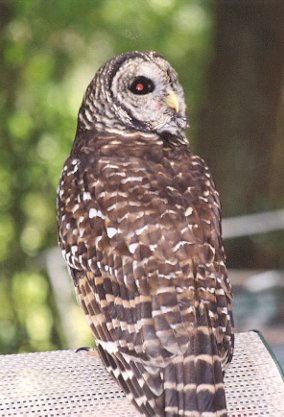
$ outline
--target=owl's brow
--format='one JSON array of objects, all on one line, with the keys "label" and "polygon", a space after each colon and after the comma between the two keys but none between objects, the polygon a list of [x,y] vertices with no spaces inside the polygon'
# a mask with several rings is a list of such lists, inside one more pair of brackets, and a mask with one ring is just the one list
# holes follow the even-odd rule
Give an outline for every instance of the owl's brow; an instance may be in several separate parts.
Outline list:
[{"label": "owl's brow", "polygon": [[139,52],[133,51],[135,52],[130,52],[126,54],[120,55],[117,60],[109,62],[108,64],[109,64],[107,69],[108,75],[109,87],[111,90],[111,85],[114,77],[115,75],[123,64],[125,62],[130,59],[137,58],[141,58],[145,60],[146,55],[140,52]]}]

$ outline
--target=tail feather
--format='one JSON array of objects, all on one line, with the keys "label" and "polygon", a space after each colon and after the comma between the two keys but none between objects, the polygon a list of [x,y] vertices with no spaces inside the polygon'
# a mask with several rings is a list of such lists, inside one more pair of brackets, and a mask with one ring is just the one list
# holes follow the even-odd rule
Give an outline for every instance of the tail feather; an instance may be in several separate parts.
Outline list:
[{"label": "tail feather", "polygon": [[205,307],[197,320],[197,324],[190,338],[189,348],[185,354],[173,357],[165,367],[151,366],[144,363],[126,359],[122,352],[111,356],[99,346],[101,356],[109,370],[141,413],[148,417],[227,417],[226,402],[221,359],[215,335],[209,319],[208,311]]},{"label": "tail feather", "polygon": [[203,313],[198,320],[198,325],[193,336],[194,342],[190,344],[193,350],[194,360],[194,370],[191,375],[195,375],[197,388],[196,389],[198,408],[202,417],[202,413],[211,412],[221,415],[224,417],[227,415],[226,408],[226,402],[224,385],[221,358],[218,350],[216,337],[210,324],[209,315],[206,307],[205,306]]},{"label": "tail feather", "polygon": [[196,376],[196,384],[197,408],[200,412],[213,411],[217,411],[226,407],[223,378],[220,359],[217,355],[213,356],[205,355],[196,355],[193,365],[194,369],[194,373]]},{"label": "tail feather", "polygon": [[165,417],[164,410],[164,397],[162,391],[163,387],[160,370],[157,369],[156,374],[152,369],[151,376],[142,364],[131,361],[126,361],[122,354],[111,355],[99,346],[98,348],[100,355],[108,370],[113,376],[122,388],[126,394],[143,416],[152,417]]},{"label": "tail feather", "polygon": [[207,310],[204,307],[204,313],[197,319],[197,324],[190,339],[189,349],[183,357],[168,365],[164,371],[165,411],[167,417],[227,417],[226,403],[221,360],[218,350],[217,343],[213,330],[210,324]]},{"label": "tail feather", "polygon": [[185,387],[184,370],[183,357],[178,358],[172,363],[165,367],[164,372],[164,385],[165,407],[165,412],[166,417],[175,417],[181,415],[184,411],[186,406],[185,401]]}]

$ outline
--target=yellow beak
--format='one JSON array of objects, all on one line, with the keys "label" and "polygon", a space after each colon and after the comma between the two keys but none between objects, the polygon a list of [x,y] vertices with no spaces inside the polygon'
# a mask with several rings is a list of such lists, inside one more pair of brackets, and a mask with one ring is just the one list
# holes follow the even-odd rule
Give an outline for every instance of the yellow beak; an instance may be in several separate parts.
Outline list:
[{"label": "yellow beak", "polygon": [[179,101],[177,96],[173,91],[169,90],[166,99],[166,103],[168,106],[169,107],[175,110],[176,113],[179,112]]}]

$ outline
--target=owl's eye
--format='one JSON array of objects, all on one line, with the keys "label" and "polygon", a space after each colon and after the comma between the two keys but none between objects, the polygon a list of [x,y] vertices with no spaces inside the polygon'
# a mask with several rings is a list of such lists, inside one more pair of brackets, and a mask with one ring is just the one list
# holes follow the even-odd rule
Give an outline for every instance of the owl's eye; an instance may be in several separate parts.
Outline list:
[{"label": "owl's eye", "polygon": [[152,80],[146,77],[142,76],[137,76],[139,77],[136,77],[130,86],[129,89],[133,94],[140,95],[145,95],[152,92],[154,90],[155,86]]}]

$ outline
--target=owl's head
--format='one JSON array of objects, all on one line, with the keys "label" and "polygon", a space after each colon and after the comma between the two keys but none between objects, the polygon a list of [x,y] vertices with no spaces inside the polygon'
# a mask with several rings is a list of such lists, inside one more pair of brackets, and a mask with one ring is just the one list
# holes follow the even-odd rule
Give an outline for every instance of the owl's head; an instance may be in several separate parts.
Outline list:
[{"label": "owl's head", "polygon": [[186,108],[183,90],[178,80],[176,72],[164,58],[155,52],[131,52],[117,56],[109,61],[100,68],[88,87],[79,113],[78,128],[90,130],[94,128],[101,130],[120,130],[167,133],[184,137],[184,131],[187,126]]}]

